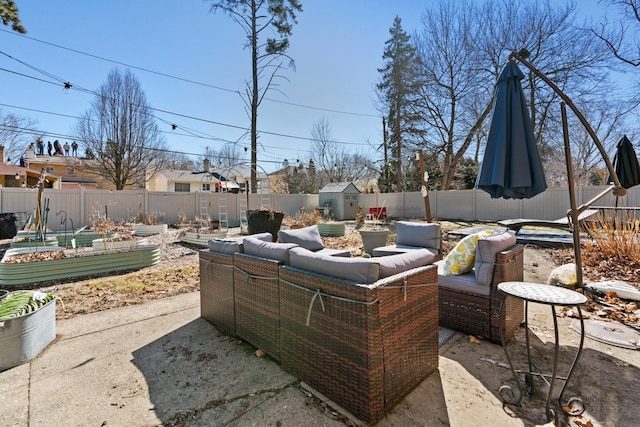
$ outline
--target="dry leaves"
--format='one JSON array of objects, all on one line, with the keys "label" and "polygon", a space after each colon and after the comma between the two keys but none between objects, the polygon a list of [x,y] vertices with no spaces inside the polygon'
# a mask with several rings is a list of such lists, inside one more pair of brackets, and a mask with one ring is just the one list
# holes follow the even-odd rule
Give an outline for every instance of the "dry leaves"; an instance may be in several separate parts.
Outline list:
[{"label": "dry leaves", "polygon": [[480,344],[481,342],[481,340],[474,336],[469,336],[469,340],[471,344]]}]

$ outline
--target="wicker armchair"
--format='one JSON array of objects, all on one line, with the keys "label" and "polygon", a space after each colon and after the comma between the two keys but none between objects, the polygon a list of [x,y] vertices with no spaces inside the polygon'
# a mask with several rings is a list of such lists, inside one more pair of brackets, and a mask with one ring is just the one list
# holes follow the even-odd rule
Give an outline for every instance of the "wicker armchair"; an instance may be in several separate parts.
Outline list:
[{"label": "wicker armchair", "polygon": [[365,422],[373,425],[438,367],[438,339],[437,272],[434,264],[412,269],[381,279],[369,286],[350,281],[285,265],[280,272],[281,367],[340,405]]},{"label": "wicker armchair", "polygon": [[[463,287],[451,286],[450,282],[451,276],[439,277],[439,325],[469,334],[486,338],[496,343],[500,342],[499,328],[501,319],[505,338],[510,339],[517,328],[524,320],[524,306],[523,301],[513,297],[508,297],[505,302],[505,316],[500,318],[500,306],[505,295],[496,288],[498,284],[507,281],[523,281],[523,245],[516,244],[495,254],[495,259],[492,265],[493,270],[488,285],[481,293],[477,291],[480,287],[473,283]],[[469,276],[475,281],[475,271],[463,276]],[[479,245],[483,242],[481,238]]]}]

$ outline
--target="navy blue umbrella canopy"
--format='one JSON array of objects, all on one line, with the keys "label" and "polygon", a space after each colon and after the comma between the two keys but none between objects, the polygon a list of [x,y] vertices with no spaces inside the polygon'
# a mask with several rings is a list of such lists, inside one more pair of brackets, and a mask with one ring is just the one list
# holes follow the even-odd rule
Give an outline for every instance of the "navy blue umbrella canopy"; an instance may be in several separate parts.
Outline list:
[{"label": "navy blue umbrella canopy", "polygon": [[500,75],[497,85],[494,109],[483,160],[476,184],[476,187],[489,193],[492,198],[518,199],[531,198],[544,191],[547,187],[541,160],[538,150],[528,109],[525,102],[521,84],[524,75],[513,60],[510,60]]},{"label": "navy blue umbrella canopy", "polygon": [[[640,184],[640,166],[634,149],[632,144],[626,135],[622,137],[617,146],[617,151],[614,158],[614,166],[617,177],[618,176],[621,186],[627,189]],[[612,181],[611,176],[608,182]]]}]

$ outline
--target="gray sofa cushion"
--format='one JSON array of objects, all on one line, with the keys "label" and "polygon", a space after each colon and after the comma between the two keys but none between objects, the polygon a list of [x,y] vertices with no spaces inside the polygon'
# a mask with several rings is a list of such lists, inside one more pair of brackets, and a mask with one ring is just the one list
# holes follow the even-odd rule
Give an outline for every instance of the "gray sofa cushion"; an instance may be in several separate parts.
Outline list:
[{"label": "gray sofa cushion", "polygon": [[351,251],[347,249],[343,250],[344,249],[336,249],[324,248],[314,253],[327,256],[350,257],[351,257]]},{"label": "gray sofa cushion", "polygon": [[372,255],[375,257],[383,257],[391,255],[410,252],[423,250],[427,250],[431,252],[434,256],[438,256],[440,252],[438,248],[429,248],[401,245],[395,244],[382,247],[374,248]]},{"label": "gray sofa cushion", "polygon": [[292,243],[278,243],[269,241],[265,241],[251,237],[246,237],[243,241],[244,253],[246,254],[274,260],[281,261],[288,264],[290,259],[289,254],[290,249],[297,247],[297,245]]},{"label": "gray sofa cushion", "polygon": [[486,296],[490,295],[490,286],[480,286],[476,280],[475,273],[471,272],[459,275],[444,275],[444,260],[440,260],[435,263],[438,268],[438,284],[439,288],[445,288]]},{"label": "gray sofa cushion", "polygon": [[380,275],[380,265],[375,259],[369,258],[350,258],[329,256],[323,255],[298,247],[290,250],[290,265],[297,268],[321,274],[342,278],[360,284],[371,284],[377,281]]},{"label": "gray sofa cushion", "polygon": [[479,285],[487,286],[491,284],[495,267],[496,258],[498,253],[507,249],[516,244],[516,235],[511,231],[506,231],[496,235],[492,235],[478,240],[476,251],[476,255],[474,267],[476,279]]},{"label": "gray sofa cushion", "polygon": [[[243,252],[243,241],[245,237],[232,237],[234,238],[216,239],[212,239],[208,241],[208,246],[211,252],[216,252],[226,254],[232,254],[238,252]],[[272,235],[267,232],[263,233],[260,233],[249,236],[248,237],[270,242],[272,241]]]},{"label": "gray sofa cushion", "polygon": [[435,255],[427,249],[424,248],[404,253],[381,257],[374,260],[380,264],[380,278],[389,276],[406,271],[410,269],[415,268],[433,263],[435,259]]},{"label": "gray sofa cushion", "polygon": [[398,221],[396,224],[397,237],[396,238],[396,245],[420,247],[440,248],[441,231],[440,224],[434,223],[423,223],[402,221]]},{"label": "gray sofa cushion", "polygon": [[242,239],[212,239],[208,241],[208,246],[210,251],[225,254],[232,254],[238,252],[242,252]]},{"label": "gray sofa cushion", "polygon": [[294,243],[303,248],[313,251],[317,251],[323,249],[324,245],[320,234],[317,225],[314,225],[298,229],[284,230],[278,230],[278,240],[282,243]]}]

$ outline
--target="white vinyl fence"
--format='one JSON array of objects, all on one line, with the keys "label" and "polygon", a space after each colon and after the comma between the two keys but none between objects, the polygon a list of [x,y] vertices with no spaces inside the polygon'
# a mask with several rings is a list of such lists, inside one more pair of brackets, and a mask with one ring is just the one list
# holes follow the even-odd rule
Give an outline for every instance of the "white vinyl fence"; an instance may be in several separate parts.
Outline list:
[{"label": "white vinyl fence", "polygon": [[[151,192],[144,190],[120,191],[77,189],[46,189],[42,195],[43,216],[50,230],[77,229],[86,224],[93,212],[105,210],[111,220],[133,222],[139,214],[156,214],[161,218],[160,223],[173,224],[179,223],[179,214],[183,213],[190,220],[206,215],[211,220],[219,219],[220,205],[225,206],[230,219],[239,219],[240,204],[247,202],[247,195],[226,193],[201,193]],[[450,220],[497,220],[513,218],[525,218],[554,220],[565,216],[569,208],[568,190],[561,188],[552,188],[531,199],[519,200],[493,199],[482,190],[429,191],[430,209],[433,219]],[[399,193],[360,194],[360,204],[367,213],[371,207],[385,207],[389,218],[425,218],[424,200],[419,192]],[[268,202],[270,207],[294,216],[302,207],[308,212],[319,207],[318,194],[249,194],[248,209],[258,209]],[[0,213],[21,212],[34,212],[38,193],[36,189],[0,188]],[[578,206],[585,203],[607,188],[600,186],[590,186],[576,188]],[[625,197],[618,199],[618,207],[640,207],[640,189],[630,189]],[[598,206],[613,207],[617,200],[611,193],[594,204]]]}]

